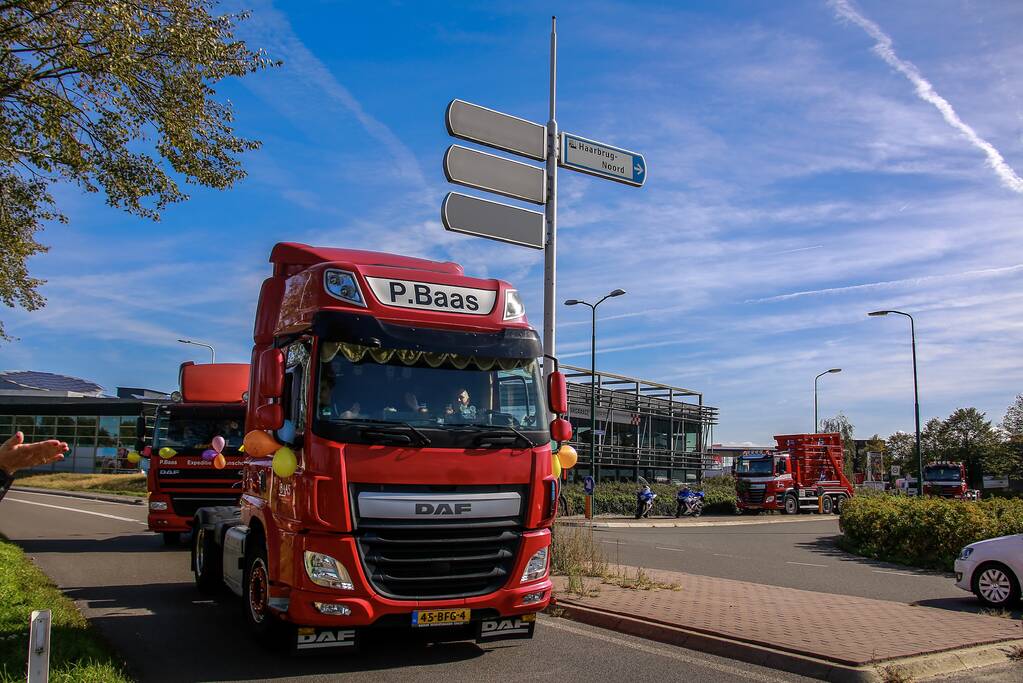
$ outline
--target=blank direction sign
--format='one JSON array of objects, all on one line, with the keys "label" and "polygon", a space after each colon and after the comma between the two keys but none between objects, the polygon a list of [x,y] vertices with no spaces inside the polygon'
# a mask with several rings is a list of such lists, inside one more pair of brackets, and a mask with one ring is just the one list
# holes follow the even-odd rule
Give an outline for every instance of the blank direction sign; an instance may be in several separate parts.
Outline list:
[{"label": "blank direction sign", "polygon": [[543,213],[520,208],[459,193],[451,192],[446,197],[442,205],[442,223],[447,230],[487,238],[542,250],[545,244],[545,230]]},{"label": "blank direction sign", "polygon": [[538,204],[544,204],[546,192],[546,170],[530,165],[453,144],[447,151],[444,158],[444,170],[448,181],[475,188]]},{"label": "blank direction sign", "polygon": [[545,160],[547,155],[546,128],[538,124],[457,99],[448,105],[445,119],[448,131],[452,136],[493,147],[539,160]]}]

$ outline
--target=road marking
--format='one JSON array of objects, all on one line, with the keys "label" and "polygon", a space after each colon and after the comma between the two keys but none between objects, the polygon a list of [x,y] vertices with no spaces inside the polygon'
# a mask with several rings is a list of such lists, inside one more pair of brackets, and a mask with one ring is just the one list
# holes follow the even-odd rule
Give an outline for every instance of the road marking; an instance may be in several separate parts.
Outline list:
[{"label": "road marking", "polygon": [[18,498],[8,497],[4,500],[21,503],[56,509],[75,512],[122,521],[131,522],[144,526],[148,526],[146,522],[142,522],[136,519],[124,517],[74,508],[54,505],[33,501],[23,500]]},{"label": "road marking", "polygon": [[602,543],[605,543],[619,545],[624,545],[628,543],[624,541],[612,540],[601,540]]},{"label": "road marking", "polygon": [[828,565],[817,564],[798,562],[787,561],[786,564],[815,567],[822,568],[826,568]]},{"label": "road marking", "polygon": [[758,681],[762,683],[776,683],[779,679],[777,675],[765,675],[750,671],[744,668],[735,667],[713,660],[685,654],[680,647],[667,645],[659,647],[611,636],[561,623],[559,619],[541,616],[541,620],[545,626],[569,632],[578,635],[651,654],[665,657],[748,680]]},{"label": "road marking", "polygon": [[743,556],[737,556],[728,554],[712,553],[713,556],[720,557],[724,557],[734,559],[751,559]]},{"label": "road marking", "polygon": [[667,547],[655,546],[655,549],[666,550],[680,552],[685,552],[688,550],[677,548]]},{"label": "road marking", "polygon": [[906,572],[899,571],[881,570],[872,570],[873,573],[877,573],[895,575],[911,577],[917,577],[918,575]]},{"label": "road marking", "polygon": [[22,495],[35,495],[46,496],[54,498],[59,498],[66,501],[70,498],[76,498],[80,500],[87,500],[91,503],[100,503],[112,505],[130,505],[134,506],[139,505],[139,503],[127,501],[115,501],[90,498],[86,498],[57,494],[44,493],[35,491],[28,491],[14,487],[10,492]]}]

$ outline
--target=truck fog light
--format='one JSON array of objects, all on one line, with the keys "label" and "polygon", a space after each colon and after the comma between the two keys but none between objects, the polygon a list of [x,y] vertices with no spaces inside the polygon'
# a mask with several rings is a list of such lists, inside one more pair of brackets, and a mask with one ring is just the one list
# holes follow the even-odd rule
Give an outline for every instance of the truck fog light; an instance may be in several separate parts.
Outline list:
[{"label": "truck fog light", "polygon": [[304,551],[304,564],[307,575],[314,584],[325,587],[343,590],[354,590],[354,585],[344,565],[328,555],[310,551]]},{"label": "truck fog light", "polygon": [[326,615],[347,616],[351,614],[350,608],[344,605],[331,603],[314,602],[313,604],[319,612]]},{"label": "truck fog light", "polygon": [[527,564],[520,580],[522,583],[539,579],[545,576],[547,572],[548,556],[548,546],[536,551]]},{"label": "truck fog light", "polygon": [[768,503],[772,502],[776,499],[775,498],[772,494],[772,496],[768,496],[765,498],[765,502]]},{"label": "truck fog light", "polygon": [[150,510],[157,511],[165,511],[168,509],[168,505],[166,502],[158,501],[150,501],[149,506]]},{"label": "truck fog light", "polygon": [[522,601],[521,599],[522,604],[530,604],[540,602],[542,601],[547,591],[538,591],[529,593],[523,596]]}]

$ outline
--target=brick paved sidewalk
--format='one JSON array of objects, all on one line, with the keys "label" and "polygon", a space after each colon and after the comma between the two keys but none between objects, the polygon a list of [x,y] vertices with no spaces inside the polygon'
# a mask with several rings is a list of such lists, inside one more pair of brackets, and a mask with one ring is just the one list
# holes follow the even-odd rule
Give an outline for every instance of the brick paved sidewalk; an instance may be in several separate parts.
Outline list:
[{"label": "brick paved sidewalk", "polygon": [[598,579],[587,579],[587,586],[599,587],[599,594],[590,598],[567,594],[565,577],[555,577],[555,593],[559,604],[576,606],[751,644],[850,666],[862,666],[894,659],[917,656],[1023,638],[1023,627],[1014,620],[858,597],[837,595],[669,571],[643,570],[652,579],[660,583],[681,585],[681,590],[636,590],[600,583]]}]

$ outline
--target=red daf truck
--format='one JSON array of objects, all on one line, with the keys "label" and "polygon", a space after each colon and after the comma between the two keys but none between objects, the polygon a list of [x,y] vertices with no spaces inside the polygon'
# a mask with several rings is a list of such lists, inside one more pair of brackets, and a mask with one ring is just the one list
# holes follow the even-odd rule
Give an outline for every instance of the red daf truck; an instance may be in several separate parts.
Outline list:
[{"label": "red daf truck", "polygon": [[280,243],[269,256],[274,270],[262,285],[256,316],[248,410],[247,456],[240,507],[198,509],[193,546],[193,570],[199,590],[213,590],[223,583],[243,599],[247,622],[256,635],[300,652],[352,648],[363,638],[388,630],[415,632],[431,640],[532,638],[536,614],[550,602],[550,529],[556,510],[559,486],[550,442],[570,439],[571,425],[559,416],[548,425],[548,412],[567,413],[564,375],[553,371],[545,392],[538,360],[543,350],[537,333],[528,325],[519,293],[503,281],[467,277],[459,265],[380,253]]},{"label": "red daf truck", "polygon": [[746,454],[738,459],[735,468],[738,510],[742,513],[758,513],[764,510],[779,510],[784,514],[795,514],[805,511],[820,511],[826,514],[839,512],[844,501],[853,495],[853,487],[843,473],[843,448],[840,435],[836,433],[776,435],[777,451]]},{"label": "red daf truck", "polygon": [[[148,476],[149,505],[148,524],[150,530],[163,534],[164,542],[169,545],[177,545],[181,533],[190,531],[196,510],[209,506],[237,504],[241,493],[241,470],[245,457],[238,452],[243,440],[246,406],[244,395],[248,388],[250,368],[244,363],[197,364],[186,361],[179,368],[179,390],[172,394],[172,402],[157,409],[150,448],[150,460]],[[217,470],[213,460],[204,458],[203,453],[212,448],[215,436],[221,436],[225,442],[222,452],[226,466]]]},{"label": "red daf truck", "polygon": [[979,491],[970,490],[965,465],[960,462],[943,462],[930,463],[924,466],[924,480],[923,491],[925,495],[964,500],[974,500],[979,498]]}]

